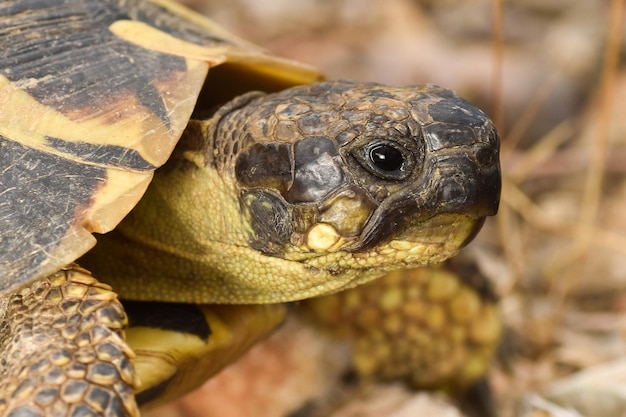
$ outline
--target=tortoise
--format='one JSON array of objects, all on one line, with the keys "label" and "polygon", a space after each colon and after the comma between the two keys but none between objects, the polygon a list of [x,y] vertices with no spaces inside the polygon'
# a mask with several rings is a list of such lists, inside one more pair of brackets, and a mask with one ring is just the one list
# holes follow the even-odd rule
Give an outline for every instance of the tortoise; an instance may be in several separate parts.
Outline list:
[{"label": "tortoise", "polygon": [[[316,69],[271,55],[229,33],[211,21],[170,0],[4,0],[0,5],[0,188],[0,414],[14,416],[139,415],[137,404],[175,397],[204,380],[278,325],[288,310],[284,303],[351,288],[393,271],[436,263],[454,255],[476,235],[487,216],[496,214],[500,194],[499,141],[494,125],[481,110],[446,89],[432,85],[397,87],[346,81],[326,81]],[[156,359],[166,349],[171,346],[192,365],[179,369]]]}]

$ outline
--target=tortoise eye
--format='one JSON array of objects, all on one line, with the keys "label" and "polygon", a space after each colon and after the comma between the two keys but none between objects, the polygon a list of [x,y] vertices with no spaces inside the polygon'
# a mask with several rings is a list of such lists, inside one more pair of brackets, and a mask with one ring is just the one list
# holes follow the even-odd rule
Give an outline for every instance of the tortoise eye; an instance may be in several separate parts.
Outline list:
[{"label": "tortoise eye", "polygon": [[356,158],[360,165],[373,175],[379,178],[387,180],[404,180],[411,174],[416,159],[412,152],[395,142],[384,140],[376,140],[364,146],[351,150],[352,155]]},{"label": "tortoise eye", "polygon": [[402,171],[405,166],[405,159],[401,151],[392,146],[383,144],[381,144],[370,147],[368,156],[373,165],[383,171],[391,173],[393,172]]}]

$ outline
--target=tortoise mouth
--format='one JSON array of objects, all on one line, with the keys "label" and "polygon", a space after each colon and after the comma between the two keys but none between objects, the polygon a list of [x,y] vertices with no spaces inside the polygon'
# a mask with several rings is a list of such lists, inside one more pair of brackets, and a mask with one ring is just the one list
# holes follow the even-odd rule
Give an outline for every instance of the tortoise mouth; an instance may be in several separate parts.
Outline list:
[{"label": "tortoise mouth", "polygon": [[362,241],[357,238],[350,242],[345,242],[342,248],[325,251],[302,252],[298,251],[289,254],[286,259],[304,264],[308,267],[323,271],[333,276],[334,285],[352,287],[389,271],[419,267],[441,262],[455,255],[476,236],[484,223],[485,217],[471,217],[465,214],[445,213],[405,225],[401,232],[371,248],[365,248]]},{"label": "tortoise mouth", "polygon": [[403,224],[389,216],[379,223],[376,227],[366,228],[360,236],[352,242],[343,248],[350,252],[380,251],[387,247],[394,249],[411,252],[413,246],[428,245],[438,245],[449,250],[459,250],[468,244],[477,236],[485,222],[486,216],[475,217],[467,214],[449,213],[443,213],[424,218],[420,218],[413,220],[402,218]]}]

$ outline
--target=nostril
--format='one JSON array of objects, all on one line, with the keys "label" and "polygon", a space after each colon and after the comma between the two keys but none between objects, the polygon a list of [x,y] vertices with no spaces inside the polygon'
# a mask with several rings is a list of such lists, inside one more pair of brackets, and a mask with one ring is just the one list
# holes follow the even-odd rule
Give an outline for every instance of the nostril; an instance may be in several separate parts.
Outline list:
[{"label": "nostril", "polygon": [[495,153],[492,148],[481,145],[480,144],[475,152],[476,159],[479,165],[484,166],[489,166],[494,162]]}]

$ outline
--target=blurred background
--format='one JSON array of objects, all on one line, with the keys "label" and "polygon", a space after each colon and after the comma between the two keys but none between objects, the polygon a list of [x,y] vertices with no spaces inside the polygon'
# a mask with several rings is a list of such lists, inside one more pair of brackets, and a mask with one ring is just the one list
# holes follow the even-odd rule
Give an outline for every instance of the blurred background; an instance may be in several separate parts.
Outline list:
[{"label": "blurred background", "polygon": [[[626,72],[619,60],[625,54],[623,1],[531,0],[488,1],[484,0],[263,0],[183,0],[187,4],[238,35],[278,55],[311,64],[333,78],[375,81],[390,84],[436,83],[452,89],[486,111],[498,124],[502,139],[503,194],[499,216],[490,220],[470,251],[478,258],[500,297],[505,326],[504,344],[489,376],[501,416],[626,416],[626,139]],[[409,396],[384,410],[367,405],[351,416],[417,415],[408,409]],[[194,405],[211,392],[209,388],[153,415],[191,415]],[[271,354],[254,350],[252,354],[268,362]],[[454,415],[438,411],[418,415]]]}]

